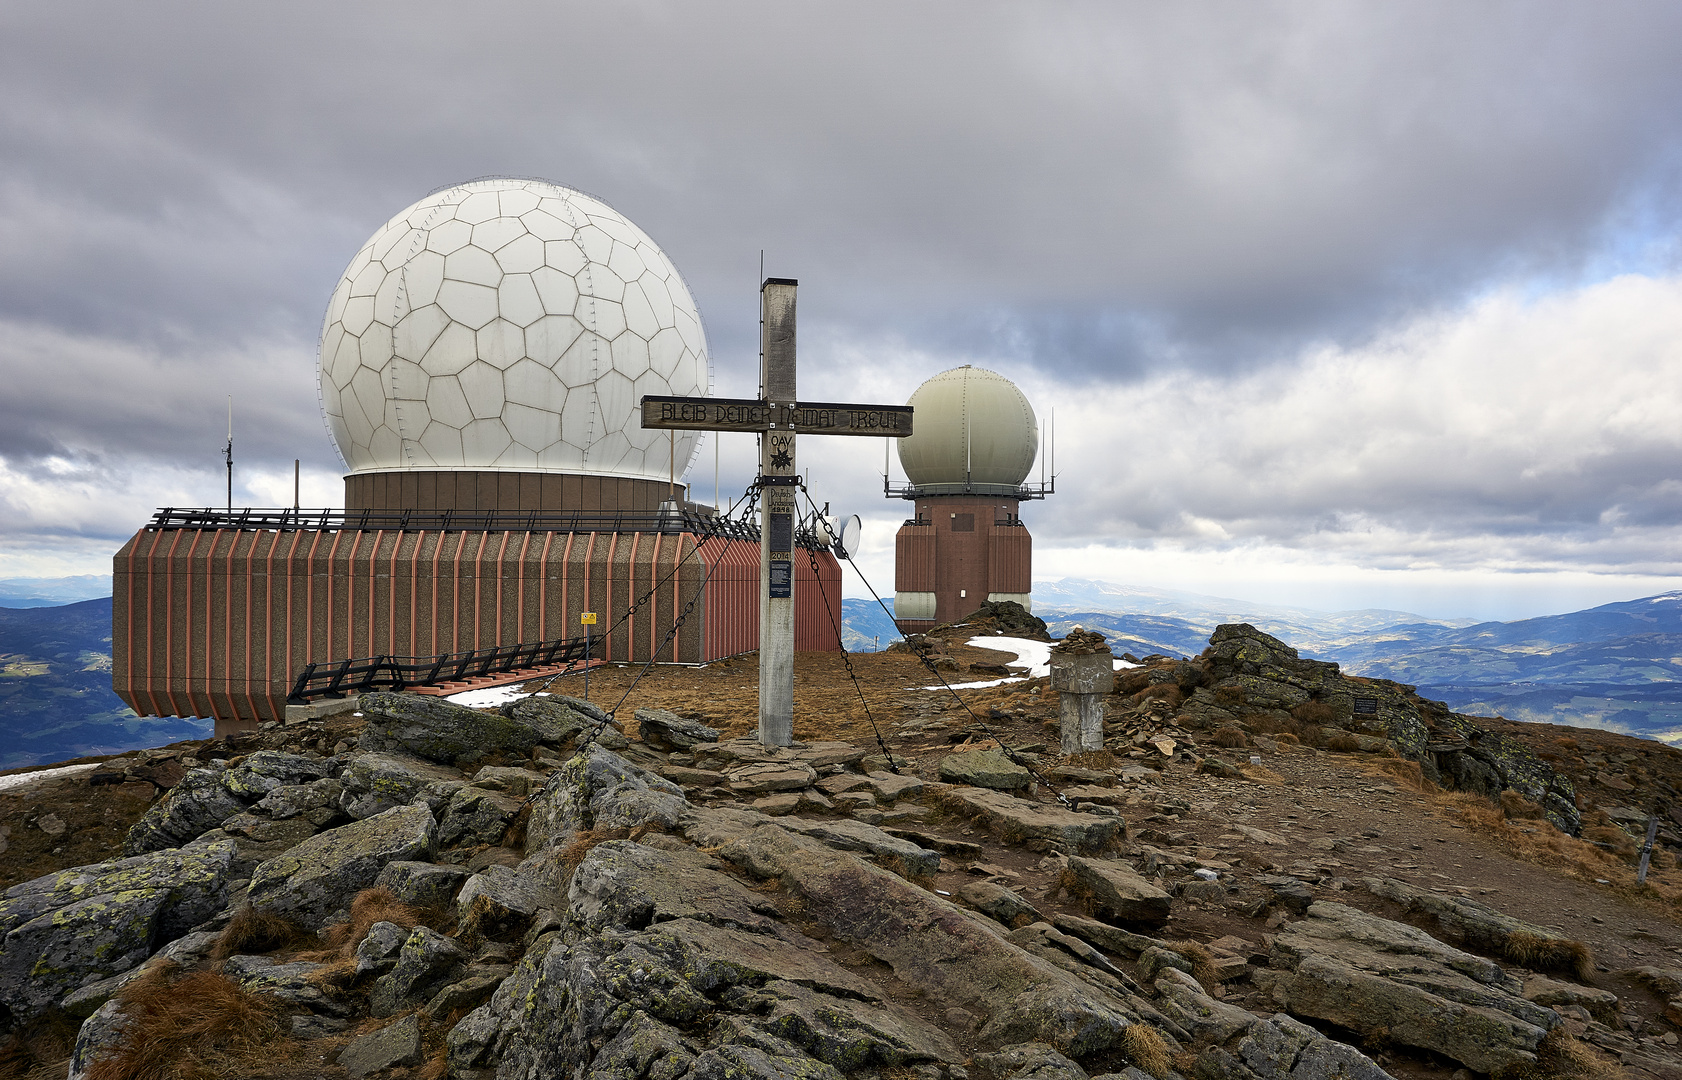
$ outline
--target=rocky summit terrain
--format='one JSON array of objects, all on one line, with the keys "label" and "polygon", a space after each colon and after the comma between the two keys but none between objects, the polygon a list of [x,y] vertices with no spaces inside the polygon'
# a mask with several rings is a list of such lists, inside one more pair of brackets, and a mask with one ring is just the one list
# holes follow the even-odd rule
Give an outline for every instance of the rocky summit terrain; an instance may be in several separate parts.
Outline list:
[{"label": "rocky summit terrain", "polygon": [[[487,710],[409,694],[366,694],[358,712],[84,763],[67,771],[0,778],[0,1075],[49,1077],[912,1078],[1203,1080],[1682,1076],[1682,936],[1671,800],[1682,777],[1682,753],[1620,736],[1458,715],[1398,684],[1351,678],[1246,625],[1221,626],[1195,661],[1146,656],[1117,674],[1102,751],[1057,754],[1058,697],[1044,678],[1005,681],[1010,655],[968,644],[1002,632],[1036,633],[1025,612],[986,611],[876,657],[801,656],[796,699],[797,745],[769,750],[752,738],[752,658],[699,668],[605,669],[592,676],[592,704],[575,679]],[[1644,882],[1635,867],[1650,821],[1660,826]]]}]

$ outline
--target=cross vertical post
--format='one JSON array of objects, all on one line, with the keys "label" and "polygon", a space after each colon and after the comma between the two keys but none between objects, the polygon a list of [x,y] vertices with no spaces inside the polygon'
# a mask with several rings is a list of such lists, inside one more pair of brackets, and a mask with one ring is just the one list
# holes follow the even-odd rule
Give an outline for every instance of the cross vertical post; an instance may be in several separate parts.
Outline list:
[{"label": "cross vertical post", "polygon": [[913,410],[908,406],[804,402],[796,399],[796,280],[767,277],[761,287],[762,399],[741,399],[644,395],[641,399],[642,428],[752,432],[760,437],[760,512],[759,737],[765,746],[787,746],[793,742],[793,693],[796,608],[794,560],[797,488],[800,482],[795,453],[796,431],[817,435],[904,438],[912,433]]},{"label": "cross vertical post", "polygon": [[[795,606],[793,565],[796,463],[794,423],[771,423],[761,437],[760,472],[763,485],[761,504],[761,573],[759,655],[759,737],[764,746],[789,746],[793,740],[793,681]],[[775,414],[792,415],[796,404],[796,279],[767,278],[761,288],[764,399]]]}]

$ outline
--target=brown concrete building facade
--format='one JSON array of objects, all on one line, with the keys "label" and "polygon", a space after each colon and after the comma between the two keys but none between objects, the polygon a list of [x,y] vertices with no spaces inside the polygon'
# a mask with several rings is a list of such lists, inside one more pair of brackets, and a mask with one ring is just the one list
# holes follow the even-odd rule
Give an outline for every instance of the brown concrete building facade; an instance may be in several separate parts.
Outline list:
[{"label": "brown concrete building facade", "polygon": [[480,470],[406,470],[352,474],[345,477],[345,505],[347,509],[451,510],[474,511],[508,510],[561,511],[583,508],[592,511],[655,511],[665,502],[687,499],[686,484],[607,475]]},{"label": "brown concrete building facade", "polygon": [[1026,605],[1031,588],[1032,538],[1018,516],[1018,500],[996,497],[964,496],[916,498],[916,516],[901,526],[896,536],[896,623],[903,633],[923,632],[939,624],[958,621],[988,600],[1012,600]]},{"label": "brown concrete building facade", "polygon": [[[687,516],[625,513],[543,522],[528,512],[461,514],[477,520],[446,523],[440,514],[334,512],[272,528],[274,512],[236,512],[220,522],[208,511],[173,520],[165,512],[127,542],[114,558],[113,684],[120,697],[139,714],[214,717],[219,732],[284,718],[287,696],[304,665],[375,656],[418,657],[580,636],[579,614],[597,612],[593,656],[612,661],[697,663],[755,650],[758,644],[759,543],[756,535],[720,535]],[[797,560],[797,650],[833,651],[840,643],[829,612],[841,612],[839,564],[828,550]],[[676,635],[670,628],[689,609]]]}]

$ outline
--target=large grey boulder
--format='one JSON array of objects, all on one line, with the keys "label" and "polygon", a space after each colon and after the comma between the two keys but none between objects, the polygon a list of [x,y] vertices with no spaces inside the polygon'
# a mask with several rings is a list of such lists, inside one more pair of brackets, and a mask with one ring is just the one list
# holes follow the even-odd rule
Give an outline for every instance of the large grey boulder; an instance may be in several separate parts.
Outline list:
[{"label": "large grey boulder", "polygon": [[68,869],[12,887],[0,903],[0,1002],[16,1021],[32,1020],[80,987],[132,970],[160,947],[227,906],[227,881],[234,856],[233,843],[225,841]]},{"label": "large grey boulder", "polygon": [[456,790],[444,808],[441,816],[438,839],[439,848],[467,847],[499,844],[509,824],[524,806],[523,800],[514,796],[475,786],[466,786]]},{"label": "large grey boulder", "polygon": [[501,710],[503,715],[540,733],[540,741],[546,745],[562,748],[574,744],[579,737],[591,732],[612,730],[610,716],[598,706],[571,696],[556,694],[540,694],[517,699],[503,706]]},{"label": "large grey boulder", "polygon": [[1002,752],[996,749],[981,751],[965,751],[952,754],[942,759],[939,768],[940,779],[947,782],[1007,791],[1025,790],[1033,783],[1033,776],[1027,768],[1013,761]]},{"label": "large grey boulder", "polygon": [[38,1018],[67,993],[86,982],[130,969],[149,957],[159,917],[166,900],[165,890],[122,890],[74,902],[32,919],[6,933],[4,951],[0,953],[0,1000],[16,1022]]},{"label": "large grey boulder", "polygon": [[655,708],[636,709],[634,715],[638,725],[639,738],[647,745],[661,751],[686,751],[701,743],[717,743],[721,732],[697,721],[689,720],[667,710]]},{"label": "large grey boulder", "polygon": [[939,867],[940,855],[908,840],[896,837],[875,826],[851,819],[807,819],[790,817],[778,821],[783,828],[816,838],[836,849],[868,854],[885,867],[908,877],[921,878],[932,877]]},{"label": "large grey boulder", "polygon": [[423,805],[401,807],[315,835],[284,854],[258,865],[252,875],[247,902],[260,912],[289,917],[310,926],[319,926],[334,913],[347,908],[357,892],[372,886],[386,865],[395,861],[412,861],[432,855],[437,827],[430,810]]},{"label": "large grey boulder", "polygon": [[1174,967],[1169,967],[1162,970],[1153,983],[1160,997],[1155,1006],[1199,1042],[1224,1043],[1235,1034],[1246,1029],[1256,1017],[1239,1007],[1211,997],[1192,976]]},{"label": "large grey boulder", "polygon": [[340,1001],[325,988],[321,976],[325,965],[308,961],[278,962],[271,956],[236,955],[228,958],[223,964],[222,973],[250,992],[265,995],[295,1010],[305,1009],[322,1014],[348,1016],[353,1011],[349,1005]]},{"label": "large grey boulder", "polygon": [[687,807],[681,788],[598,745],[592,745],[574,755],[562,768],[556,771],[532,799],[527,829],[526,852],[534,853],[548,847],[566,845],[582,831],[632,829],[645,824],[667,829],[675,828]]},{"label": "large grey boulder", "polygon": [[452,903],[471,872],[464,867],[416,861],[400,861],[389,862],[374,881],[374,886],[386,888],[401,902],[417,908],[425,909]]},{"label": "large grey boulder", "polygon": [[90,1069],[97,1060],[117,1050],[125,1041],[132,1021],[116,1001],[108,1001],[83,1022],[78,1032],[66,1080],[85,1080]]},{"label": "large grey boulder", "polygon": [[537,913],[544,910],[557,911],[562,907],[563,898],[552,866],[541,854],[515,868],[494,864],[467,879],[457,894],[456,902],[459,925],[495,942],[515,940],[522,936]]},{"label": "large grey boulder", "polygon": [[951,809],[978,820],[1006,842],[1033,844],[1053,843],[1075,852],[1092,852],[1106,847],[1124,826],[1123,820],[1117,816],[1079,813],[1014,797],[1003,792],[971,787],[955,787],[942,794]]},{"label": "large grey boulder", "polygon": [[1088,1073],[1075,1062],[1045,1043],[1031,1042],[1005,1046],[994,1052],[974,1055],[973,1062],[977,1075],[988,1080],[1088,1080]]},{"label": "large grey boulder", "polygon": [[444,799],[449,785],[464,785],[464,780],[456,770],[434,764],[408,754],[398,753],[369,752],[355,756],[340,777],[343,788],[340,804],[342,810],[352,818],[362,819],[408,804],[435,790]]},{"label": "large grey boulder", "polygon": [[1269,1018],[1253,1018],[1234,1055],[1218,1044],[1204,1048],[1193,1071],[1200,1080],[1392,1080],[1389,1074],[1355,1048],[1331,1039],[1282,1012]]},{"label": "large grey boulder", "polygon": [[496,1063],[500,1080],[533,1080],[582,1070],[593,1075],[744,1077],[803,1077],[839,1080],[839,1069],[883,1068],[925,1061],[959,1061],[963,1055],[939,1032],[887,1003],[870,985],[828,959],[818,944],[785,927],[775,934],[755,934],[680,917],[635,933],[611,930],[570,943],[559,933],[540,938],[485,1005],[460,1022],[448,1037],[451,1071],[462,1072]]},{"label": "large grey boulder", "polygon": [[1533,969],[1570,972],[1584,979],[1592,973],[1592,960],[1586,946],[1556,931],[1514,918],[1471,898],[1433,893],[1393,878],[1366,878],[1363,882],[1372,893],[1399,904],[1404,910],[1431,914],[1444,938],[1455,944],[1504,955]]},{"label": "large grey boulder", "polygon": [[330,777],[334,764],[331,760],[270,750],[259,750],[247,756],[223,775],[223,782],[228,790],[243,800],[254,801],[261,799],[277,788],[300,785]]},{"label": "large grey boulder", "polygon": [[718,854],[756,877],[780,879],[782,887],[802,899],[809,917],[825,925],[836,938],[851,943],[892,967],[897,977],[932,998],[969,1009],[986,1018],[980,1038],[995,1042],[1045,1041],[1076,1057],[1108,1049],[1138,1017],[1122,1003],[1058,967],[1028,953],[990,930],[985,920],[860,859],[772,825],[764,825],[726,845]]},{"label": "large grey boulder", "polygon": [[1366,1035],[1433,1051],[1484,1074],[1534,1067],[1540,1042],[1560,1020],[1553,1010],[1523,999],[1521,983],[1490,960],[1462,952],[1413,927],[1386,920],[1340,904],[1317,902],[1308,909],[1307,917],[1289,925],[1274,938],[1271,959],[1277,970],[1257,973],[1253,979],[1270,987],[1274,1001],[1288,1013],[1331,1022]]},{"label": "large grey boulder", "polygon": [[130,830],[125,840],[124,853],[131,856],[180,846],[219,826],[221,822],[245,808],[247,802],[232,792],[223,782],[225,770],[218,766],[190,769],[177,784],[163,795]]},{"label": "large grey boulder", "polygon": [[526,712],[520,718],[467,708],[433,696],[383,692],[363,695],[358,701],[367,725],[360,739],[361,749],[375,751],[403,751],[437,763],[465,767],[494,752],[525,758],[538,743],[563,741],[574,733],[560,730]]},{"label": "large grey boulder", "polygon": [[1072,856],[1068,861],[1068,870],[1076,893],[1088,898],[1097,914],[1125,921],[1161,923],[1169,918],[1171,901],[1168,894],[1138,874],[1131,866],[1116,860],[1099,860]]},{"label": "large grey boulder", "polygon": [[424,926],[419,926],[409,933],[391,970],[376,980],[370,994],[370,1011],[372,1016],[383,1017],[424,1002],[437,990],[455,979],[470,959],[456,942]]},{"label": "large grey boulder", "polygon": [[355,1039],[342,1051],[336,1061],[354,1080],[394,1067],[419,1064],[424,1057],[419,1017],[411,1014],[376,1031]]},{"label": "large grey boulder", "polygon": [[157,889],[165,893],[166,910],[160,918],[158,944],[173,941],[228,905],[228,875],[234,859],[234,843],[224,840],[66,869],[9,888],[0,904],[0,933],[5,933],[5,905],[16,899],[36,897],[55,907],[113,892]]},{"label": "large grey boulder", "polygon": [[773,933],[776,909],[762,894],[754,892],[724,872],[718,860],[686,846],[679,850],[657,849],[629,841],[611,841],[595,846],[576,868],[566,896],[570,912],[588,928],[640,930],[656,924],[682,918],[763,933]]},{"label": "large grey boulder", "polygon": [[328,824],[340,813],[340,804],[344,791],[344,783],[333,777],[324,777],[319,779],[299,784],[283,785],[272,788],[250,807],[250,812],[274,820],[287,820],[297,817],[307,817],[317,828]]}]

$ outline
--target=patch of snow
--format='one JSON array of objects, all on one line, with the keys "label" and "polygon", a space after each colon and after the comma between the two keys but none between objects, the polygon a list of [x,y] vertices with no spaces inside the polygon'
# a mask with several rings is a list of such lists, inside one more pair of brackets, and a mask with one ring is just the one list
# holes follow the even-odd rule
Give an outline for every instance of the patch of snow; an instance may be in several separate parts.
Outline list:
[{"label": "patch of snow", "polygon": [[1026,677],[1007,677],[988,681],[983,681],[927,686],[919,688],[925,690],[936,690],[978,688],[986,688],[1011,683],[1026,681]]},{"label": "patch of snow", "polygon": [[[1050,653],[1053,643],[1008,637],[977,637],[969,640],[966,644],[976,647],[1014,652],[1017,658],[1006,663],[1030,667],[1028,678],[1049,676]],[[1113,658],[1113,670],[1131,669],[1141,665]]]},{"label": "patch of snow", "polygon": [[92,763],[87,763],[6,776],[0,776],[0,790],[8,790],[23,787],[39,781],[70,776],[93,770],[98,766]]},{"label": "patch of snow", "polygon": [[483,708],[498,707],[509,702],[526,696],[518,683],[505,686],[471,690],[448,696],[445,700],[460,705],[473,708]]}]

